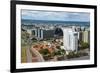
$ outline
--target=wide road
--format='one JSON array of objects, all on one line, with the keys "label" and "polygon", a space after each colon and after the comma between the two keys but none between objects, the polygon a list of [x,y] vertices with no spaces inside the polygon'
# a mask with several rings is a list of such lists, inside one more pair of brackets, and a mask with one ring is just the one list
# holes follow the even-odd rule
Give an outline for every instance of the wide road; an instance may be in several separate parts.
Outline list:
[{"label": "wide road", "polygon": [[30,48],[30,50],[28,47],[26,51],[27,55],[27,63],[31,63],[32,61],[32,55],[30,51],[31,50],[33,54],[34,52],[34,54],[37,58],[38,62],[44,62],[44,60],[41,54],[34,48]]}]

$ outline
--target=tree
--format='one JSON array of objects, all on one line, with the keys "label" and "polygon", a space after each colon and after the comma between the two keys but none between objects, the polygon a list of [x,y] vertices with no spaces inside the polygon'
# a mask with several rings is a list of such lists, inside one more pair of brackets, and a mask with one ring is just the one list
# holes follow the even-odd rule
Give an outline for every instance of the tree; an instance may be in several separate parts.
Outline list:
[{"label": "tree", "polygon": [[28,43],[29,35],[26,31],[22,31],[21,34],[21,40],[23,41],[22,44],[24,44]]},{"label": "tree", "polygon": [[41,53],[45,60],[46,60],[50,59],[51,55],[51,54],[47,48],[43,49],[42,49],[38,52],[40,52],[40,55]]},{"label": "tree", "polygon": [[80,49],[84,49],[89,48],[90,45],[88,45],[90,44],[82,41],[80,43]]}]

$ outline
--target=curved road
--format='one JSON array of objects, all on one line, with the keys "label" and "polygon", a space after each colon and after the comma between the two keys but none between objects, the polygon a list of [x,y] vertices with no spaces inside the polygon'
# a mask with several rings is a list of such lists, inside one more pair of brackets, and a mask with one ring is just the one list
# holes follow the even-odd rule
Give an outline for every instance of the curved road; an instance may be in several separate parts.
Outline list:
[{"label": "curved road", "polygon": [[32,53],[34,53],[38,60],[38,62],[44,62],[44,60],[41,54],[34,48],[28,48],[27,51],[27,63],[33,62],[32,61],[32,55],[30,51],[32,51]]}]

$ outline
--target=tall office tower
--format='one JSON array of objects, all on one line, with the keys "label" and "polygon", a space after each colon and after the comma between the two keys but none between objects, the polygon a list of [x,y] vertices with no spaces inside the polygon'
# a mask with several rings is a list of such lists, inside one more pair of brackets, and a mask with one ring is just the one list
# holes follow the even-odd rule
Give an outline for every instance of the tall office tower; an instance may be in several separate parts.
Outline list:
[{"label": "tall office tower", "polygon": [[90,31],[86,30],[88,31],[84,31],[83,34],[83,41],[87,43],[90,43]]},{"label": "tall office tower", "polygon": [[37,38],[38,34],[37,29],[35,29],[35,35]]},{"label": "tall office tower", "polygon": [[41,29],[40,33],[41,31],[41,39],[43,39],[43,30]]},{"label": "tall office tower", "polygon": [[40,38],[40,29],[38,29],[38,38]]},{"label": "tall office tower", "polygon": [[35,29],[35,36],[39,39],[45,39],[54,38],[54,29],[42,29],[39,28]]},{"label": "tall office tower", "polygon": [[73,51],[78,50],[78,32],[74,31],[72,28],[63,28],[64,37],[63,35],[64,46],[65,50],[69,51]]},{"label": "tall office tower", "polygon": [[83,31],[80,31],[79,34],[79,41],[83,41]]}]

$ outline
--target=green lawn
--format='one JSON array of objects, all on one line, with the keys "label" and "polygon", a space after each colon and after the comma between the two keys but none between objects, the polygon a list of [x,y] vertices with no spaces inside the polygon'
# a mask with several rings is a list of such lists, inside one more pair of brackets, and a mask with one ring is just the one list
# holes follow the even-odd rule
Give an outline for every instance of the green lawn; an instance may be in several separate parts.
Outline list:
[{"label": "green lawn", "polygon": [[26,52],[27,47],[25,46],[21,48],[21,63],[26,63],[26,61],[27,57]]}]

